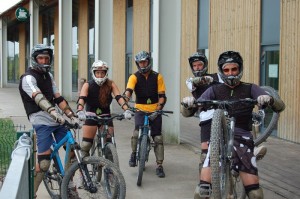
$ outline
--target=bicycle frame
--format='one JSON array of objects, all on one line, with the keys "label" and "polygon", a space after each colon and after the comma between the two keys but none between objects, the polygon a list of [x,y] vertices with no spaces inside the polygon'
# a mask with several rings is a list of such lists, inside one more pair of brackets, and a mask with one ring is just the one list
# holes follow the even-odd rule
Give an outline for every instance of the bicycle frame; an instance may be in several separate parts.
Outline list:
[{"label": "bicycle frame", "polygon": [[61,159],[59,155],[59,150],[66,142],[66,151],[64,163],[66,166],[71,149],[71,145],[72,147],[75,143],[75,141],[70,130],[69,130],[66,135],[59,143],[53,142],[52,147],[53,145],[53,150],[51,154],[50,159],[54,159],[58,167],[59,173],[63,176],[65,175],[65,171],[63,167]]},{"label": "bicycle frame", "polygon": [[149,155],[151,148],[149,145],[150,144],[151,136],[151,128],[149,122],[149,118],[147,114],[147,112],[144,117],[144,122],[143,126],[140,126],[139,130],[138,141],[137,148],[137,152],[136,154],[138,162],[140,160],[140,156],[139,153],[141,141],[142,137],[146,135],[148,137],[147,140],[147,148],[146,161],[148,161]]}]

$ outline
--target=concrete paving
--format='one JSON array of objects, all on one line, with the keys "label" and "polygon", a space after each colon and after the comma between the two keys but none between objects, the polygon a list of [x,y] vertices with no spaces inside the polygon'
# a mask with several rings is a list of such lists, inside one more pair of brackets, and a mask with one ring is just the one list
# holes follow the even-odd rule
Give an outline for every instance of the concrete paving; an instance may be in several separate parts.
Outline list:
[{"label": "concrete paving", "polygon": [[[127,198],[132,199],[144,198],[147,199],[153,198],[160,199],[171,198],[178,199],[193,198],[193,194],[195,186],[198,181],[198,178],[199,142],[200,144],[198,118],[185,118],[181,117],[181,144],[177,145],[169,144],[165,144],[165,158],[164,167],[166,174],[166,178],[158,178],[155,174],[155,159],[153,149],[150,153],[150,159],[146,166],[141,188],[136,186],[137,172],[137,168],[131,168],[127,165],[130,153],[130,139],[133,126],[133,121],[124,120],[122,121],[115,121],[115,127],[117,147],[120,163],[120,167],[126,181],[127,191]],[[300,145],[272,137],[271,137],[263,144],[268,147],[268,152],[264,159],[258,163],[260,179],[260,182],[263,188],[266,199],[281,199],[285,198],[292,199],[300,198]],[[15,124],[25,125],[27,130],[31,129],[31,126],[27,119],[17,88],[0,88],[0,118],[11,118]],[[45,199],[50,198],[43,185],[41,185],[38,194],[38,198]],[[114,104],[114,111],[119,113],[122,111]],[[75,103],[71,101],[71,107],[75,107]]]}]

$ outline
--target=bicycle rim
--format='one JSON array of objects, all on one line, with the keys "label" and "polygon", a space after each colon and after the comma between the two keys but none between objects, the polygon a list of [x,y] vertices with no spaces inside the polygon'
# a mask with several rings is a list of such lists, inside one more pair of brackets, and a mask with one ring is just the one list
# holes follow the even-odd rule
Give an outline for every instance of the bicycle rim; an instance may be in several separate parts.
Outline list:
[{"label": "bicycle rim", "polygon": [[60,187],[62,180],[61,176],[60,175],[57,171],[54,161],[52,159],[50,167],[46,173],[45,174],[43,180],[45,187],[47,191],[51,197],[52,198],[59,198],[60,196]]},{"label": "bicycle rim", "polygon": [[[64,177],[62,183],[61,189],[62,195],[62,199],[71,198],[71,195],[75,193],[79,197],[83,199],[86,198],[106,198],[110,199],[113,198],[117,198],[124,199],[126,195],[126,187],[125,180],[121,172],[118,167],[114,164],[107,160],[103,158],[95,157],[86,157],[82,163],[83,167],[87,170],[82,171],[79,167],[78,163],[76,162],[69,168]],[[99,170],[99,167],[103,168],[105,175],[111,175],[109,176],[115,180],[108,183],[106,179],[104,182],[97,182],[97,174]],[[90,184],[86,181],[82,173],[82,172],[87,173],[89,178],[91,179]]]},{"label": "bicycle rim", "polygon": [[212,120],[211,136],[210,149],[210,160],[212,187],[212,194],[214,198],[226,198],[230,191],[229,189],[230,185],[229,174],[230,176],[230,168],[229,163],[226,156],[227,154],[227,132],[226,119],[222,110],[215,110]]},{"label": "bicycle rim", "polygon": [[146,159],[147,153],[147,134],[144,134],[141,139],[141,141],[139,149],[139,157],[138,166],[138,170],[137,185],[140,186],[141,186],[142,181],[143,173],[145,166]]}]

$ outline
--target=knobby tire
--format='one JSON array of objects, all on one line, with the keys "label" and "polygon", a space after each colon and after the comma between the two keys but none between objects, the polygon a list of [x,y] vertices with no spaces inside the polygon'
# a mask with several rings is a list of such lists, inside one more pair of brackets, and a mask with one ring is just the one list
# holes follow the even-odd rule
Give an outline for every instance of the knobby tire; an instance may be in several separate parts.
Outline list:
[{"label": "knobby tire", "polygon": [[[126,196],[126,187],[125,180],[121,172],[117,166],[104,158],[94,157],[95,156],[85,157],[82,163],[88,170],[89,175],[93,183],[96,187],[96,192],[92,193],[89,190],[85,189],[84,182],[78,163],[74,162],[67,171],[63,179],[61,187],[61,193],[62,199],[66,199],[69,198],[68,192],[70,187],[72,187],[76,189],[80,198],[84,199],[85,198],[109,198],[109,199],[113,198],[124,199]],[[104,171],[104,175],[109,175],[112,180],[109,183],[105,182],[102,183],[97,181],[97,174],[99,170],[98,167],[102,167]],[[117,187],[117,189],[114,188]]]},{"label": "knobby tire", "polygon": [[[140,143],[139,152],[139,156],[138,169],[137,186],[141,186],[142,181],[143,173],[145,166],[145,164],[147,156],[147,141],[148,137],[147,136],[147,132],[143,133]],[[144,130],[145,132],[145,129]]]},{"label": "knobby tire", "polygon": [[[211,132],[210,153],[211,180],[212,186],[212,196],[216,199],[226,198],[230,191],[230,185],[231,187],[230,180],[230,166],[226,156],[227,156],[227,145],[228,141],[227,134],[226,118],[225,118],[223,110],[217,109],[214,113],[212,120]],[[221,163],[221,166],[218,164]]]},{"label": "knobby tire", "polygon": [[[256,139],[254,139],[254,145],[257,146],[266,141],[266,140],[270,135],[276,126],[278,122],[279,116],[280,114],[276,112],[273,112],[271,121],[270,122],[266,129],[259,135],[258,134]],[[280,97],[275,89],[269,86],[262,86],[260,87],[275,99],[280,99]]]},{"label": "knobby tire", "polygon": [[119,161],[118,157],[117,150],[114,144],[110,143],[106,143],[105,150],[105,158],[109,160],[115,164],[119,167]]},{"label": "knobby tire", "polygon": [[54,163],[54,160],[51,160],[50,166],[48,170],[45,174],[43,178],[43,180],[45,187],[47,191],[51,197],[52,198],[59,198],[60,194],[61,185],[62,181],[62,178],[61,175],[57,172],[56,165],[58,165]]}]

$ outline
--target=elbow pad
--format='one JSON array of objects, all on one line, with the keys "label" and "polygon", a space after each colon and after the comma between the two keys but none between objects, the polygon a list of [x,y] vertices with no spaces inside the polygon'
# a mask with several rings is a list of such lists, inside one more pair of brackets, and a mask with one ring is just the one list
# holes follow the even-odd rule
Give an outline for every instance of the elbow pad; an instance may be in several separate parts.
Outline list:
[{"label": "elbow pad", "polygon": [[55,109],[52,104],[48,101],[42,93],[38,93],[34,98],[35,103],[43,110],[48,112],[49,114],[52,110],[56,110]]}]

